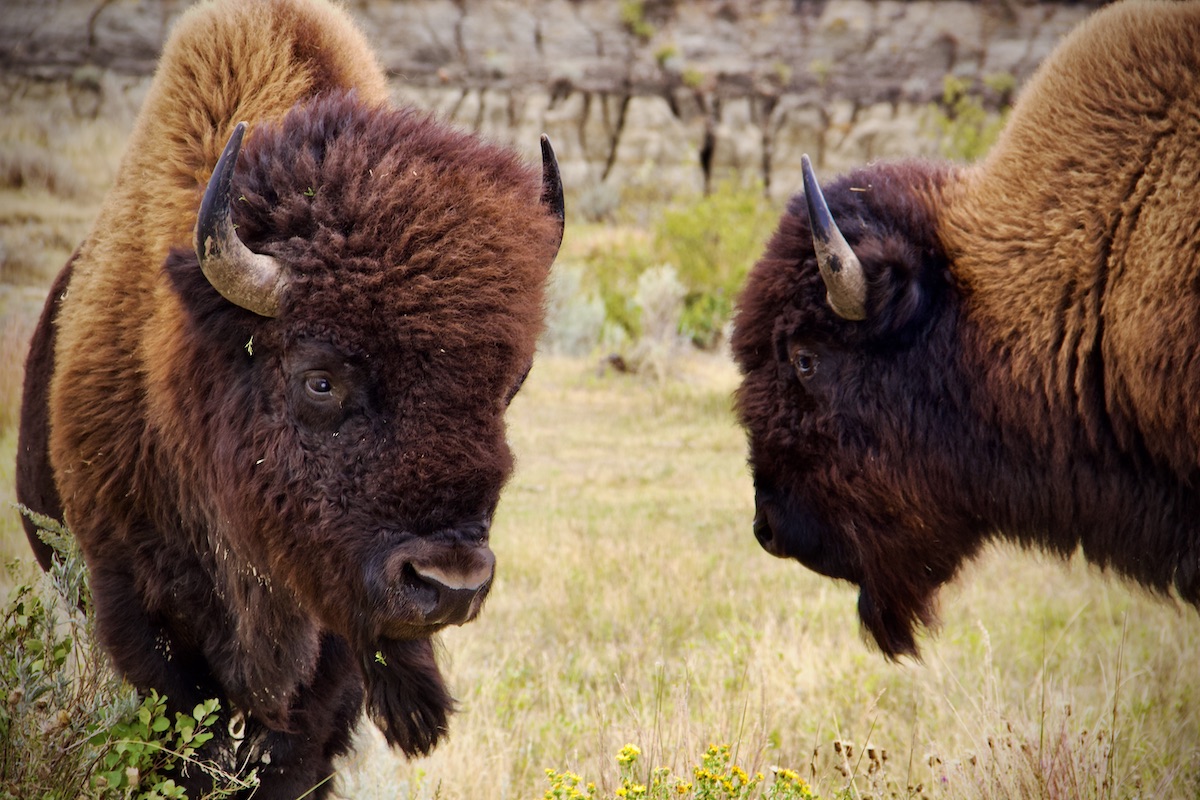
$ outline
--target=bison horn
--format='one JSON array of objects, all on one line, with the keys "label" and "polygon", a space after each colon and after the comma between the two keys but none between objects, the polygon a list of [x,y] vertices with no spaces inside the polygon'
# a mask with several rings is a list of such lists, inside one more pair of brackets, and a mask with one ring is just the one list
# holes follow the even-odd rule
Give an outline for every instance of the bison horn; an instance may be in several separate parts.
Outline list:
[{"label": "bison horn", "polygon": [[277,260],[269,256],[252,252],[238,237],[230,213],[231,180],[246,128],[246,122],[239,122],[235,127],[210,179],[203,198],[195,229],[194,244],[202,271],[212,286],[230,302],[262,316],[273,317],[278,316],[281,295],[288,282],[287,272]]},{"label": "bison horn", "polygon": [[802,157],[803,181],[814,248],[821,276],[827,290],[827,299],[833,311],[847,320],[862,320],[866,318],[866,280],[862,265],[840,231],[832,217],[812,168],[809,157],[805,153]]},{"label": "bison horn", "polygon": [[543,168],[541,203],[546,206],[559,221],[560,225],[558,235],[559,240],[556,246],[561,244],[565,222],[565,207],[563,186],[557,160],[549,139],[546,134],[542,134],[540,138]]}]

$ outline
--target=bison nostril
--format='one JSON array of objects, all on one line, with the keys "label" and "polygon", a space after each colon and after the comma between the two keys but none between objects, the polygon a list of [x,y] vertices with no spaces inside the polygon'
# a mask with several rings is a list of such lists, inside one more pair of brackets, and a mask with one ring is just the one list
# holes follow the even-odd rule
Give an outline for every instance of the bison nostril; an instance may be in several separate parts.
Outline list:
[{"label": "bison nostril", "polygon": [[425,616],[424,625],[462,624],[474,617],[490,584],[490,578],[470,588],[461,585],[453,586],[446,585],[419,570],[414,571],[423,585],[418,595],[425,601],[421,605]]},{"label": "bison nostril", "polygon": [[487,547],[478,547],[465,552],[455,551],[450,559],[435,564],[423,561],[406,565],[406,571],[411,570],[411,578],[417,585],[412,587],[426,625],[461,624],[475,617],[489,588],[494,574],[495,556]]},{"label": "bison nostril", "polygon": [[452,590],[467,590],[472,592],[477,591],[491,580],[494,570],[494,557],[488,550],[488,557],[476,560],[479,562],[464,570],[452,570],[430,565],[413,565],[414,572],[421,578],[430,583]]},{"label": "bison nostril", "polygon": [[759,512],[755,517],[753,524],[753,531],[760,545],[768,552],[776,555],[774,534],[770,523],[765,513]]}]

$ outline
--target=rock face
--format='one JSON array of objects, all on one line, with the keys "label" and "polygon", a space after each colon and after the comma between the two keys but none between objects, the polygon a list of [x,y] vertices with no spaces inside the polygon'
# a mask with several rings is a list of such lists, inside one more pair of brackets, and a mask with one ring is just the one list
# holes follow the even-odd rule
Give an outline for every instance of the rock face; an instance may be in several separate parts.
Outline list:
[{"label": "rock face", "polygon": [[[537,133],[548,132],[556,145],[567,186],[577,191],[603,183],[655,193],[702,187],[721,180],[760,181],[775,198],[789,196],[799,184],[799,155],[807,151],[829,175],[874,158],[926,154],[932,150],[931,104],[941,99],[946,75],[966,82],[992,107],[1008,100],[1009,90],[993,88],[1000,82],[1017,88],[1064,33],[1102,3],[1010,0],[686,0],[348,0],[393,78],[397,97],[437,111],[466,126],[518,144],[536,155]],[[137,107],[170,24],[189,3],[176,0],[6,0],[0,19],[0,84],[9,97],[62,95],[81,116],[129,114]]]}]

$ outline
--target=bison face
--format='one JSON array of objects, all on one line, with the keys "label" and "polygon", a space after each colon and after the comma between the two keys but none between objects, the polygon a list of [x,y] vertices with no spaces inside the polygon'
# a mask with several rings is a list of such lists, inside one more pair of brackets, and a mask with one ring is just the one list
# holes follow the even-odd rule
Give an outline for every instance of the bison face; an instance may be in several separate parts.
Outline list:
[{"label": "bison face", "polygon": [[[373,714],[390,739],[411,753],[428,751],[441,732],[451,703],[440,683],[429,639],[439,628],[475,618],[492,584],[496,560],[489,546],[489,526],[512,465],[503,414],[530,367],[542,317],[544,283],[562,235],[562,192],[553,155],[544,139],[542,181],[512,153],[438,124],[418,112],[363,107],[352,95],[327,97],[288,115],[279,125],[258,127],[239,155],[243,128],[237,128],[209,184],[196,227],[196,254],[174,253],[167,265],[186,320],[168,382],[175,414],[192,428],[178,458],[213,476],[210,494],[189,498],[199,517],[201,547],[216,551],[217,572],[250,574],[267,588],[261,602],[299,611],[307,628],[342,636],[360,656]],[[235,585],[246,577],[233,573],[217,579]]]},{"label": "bison face", "polygon": [[[915,653],[915,627],[935,622],[934,593],[979,542],[959,532],[978,525],[956,500],[963,479],[950,454],[963,448],[948,443],[966,435],[965,402],[954,341],[956,302],[928,207],[941,176],[917,164],[874,168],[846,177],[828,189],[829,207],[814,180],[806,181],[806,196],[794,198],[739,299],[732,347],[744,379],[737,393],[737,412],[748,434],[756,494],[755,537],[770,554],[795,559],[819,573],[860,585],[860,618],[884,652],[891,657]],[[805,208],[807,199],[819,201],[816,209]]]},{"label": "bison face", "polygon": [[[369,359],[352,356],[328,341],[304,337],[283,350],[278,359],[287,409],[281,417],[294,425],[275,434],[290,441],[286,448],[304,453],[304,463],[297,468],[310,487],[322,487],[302,509],[301,518],[292,522],[298,530],[332,525],[341,530],[340,541],[329,541],[328,546],[343,546],[364,534],[361,575],[346,576],[350,583],[364,586],[363,608],[370,609],[367,638],[417,639],[447,624],[463,624],[476,616],[491,585],[496,560],[488,545],[490,523],[501,487],[512,465],[500,416],[521,380],[508,374],[498,380],[511,382],[502,402],[485,394],[482,410],[463,405],[451,412],[463,426],[471,426],[474,441],[452,456],[471,467],[472,475],[445,476],[430,467],[425,472],[398,439],[433,441],[448,450],[456,435],[435,431],[422,432],[413,418],[417,416],[407,398],[388,398],[395,390],[368,365]],[[327,502],[336,497],[344,507]]]}]

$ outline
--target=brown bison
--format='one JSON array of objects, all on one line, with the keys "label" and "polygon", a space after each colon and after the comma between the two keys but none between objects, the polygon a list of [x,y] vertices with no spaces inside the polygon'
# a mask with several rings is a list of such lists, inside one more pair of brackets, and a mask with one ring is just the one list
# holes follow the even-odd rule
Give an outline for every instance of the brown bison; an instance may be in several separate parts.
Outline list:
[{"label": "brown bison", "polygon": [[820,188],[806,163],[804,195],[794,198],[738,300],[733,350],[743,376],[735,406],[748,435],[756,495],[755,535],[767,551],[859,586],[858,612],[866,629],[889,657],[916,653],[915,629],[936,624],[935,594],[987,541],[1001,537],[1067,556],[1080,547],[1089,560],[1157,590],[1200,605],[1200,50],[1200,3],[1126,2],[1101,10],[1064,41],[1026,86],[997,145],[984,162],[972,167],[914,161],[867,166]]},{"label": "brown bison", "polygon": [[[512,464],[503,415],[530,366],[542,321],[544,284],[563,232],[562,188],[553,154],[543,137],[541,176],[511,152],[409,109],[390,106],[384,74],[347,14],[322,0],[220,0],[197,5],[180,19],[168,41],[116,179],[92,231],[54,284],[28,359],[18,460],[19,499],[36,511],[66,518],[87,557],[100,640],[117,667],[136,687],[164,692],[175,709],[218,697],[226,715],[207,755],[261,776],[257,797],[296,797],[331,775],[331,759],[346,750],[363,702],[390,742],[408,754],[426,754],[442,737],[453,704],[435,662],[431,634],[475,618],[494,577],[488,527]],[[192,768],[186,785],[202,788],[205,778]],[[51,556],[32,538],[44,566]]]}]

